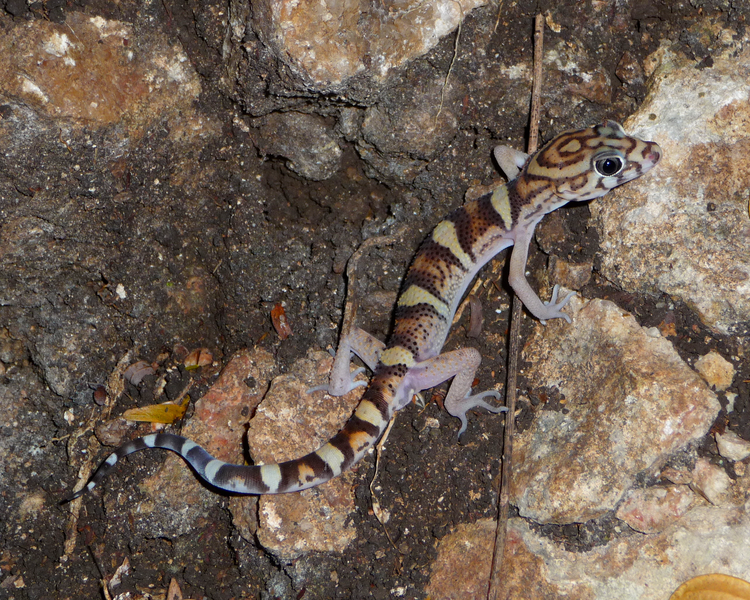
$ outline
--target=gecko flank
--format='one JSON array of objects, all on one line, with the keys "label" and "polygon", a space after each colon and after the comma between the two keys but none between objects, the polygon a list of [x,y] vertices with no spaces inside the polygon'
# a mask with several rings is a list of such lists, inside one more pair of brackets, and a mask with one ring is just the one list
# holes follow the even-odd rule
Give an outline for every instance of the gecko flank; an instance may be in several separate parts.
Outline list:
[{"label": "gecko flank", "polygon": [[231,465],[214,458],[194,442],[172,434],[152,434],[121,446],[105,460],[84,488],[68,498],[72,499],[95,487],[122,457],[145,448],[161,448],[175,451],[189,463],[201,478],[216,488],[242,494],[271,494],[297,491],[324,483],[356,463],[381,435],[395,412],[406,406],[413,394],[453,379],[444,403],[448,412],[462,421],[459,436],[466,428],[466,411],[479,406],[496,413],[503,409],[488,404],[483,398],[501,396],[493,390],[472,395],[471,386],[481,359],[478,351],[469,347],[440,354],[460,299],[481,267],[502,250],[512,245],[509,282],[528,310],[541,321],[558,318],[572,321],[562,310],[573,293],[558,302],[556,285],[549,302],[541,301],[524,276],[528,248],[536,225],[546,214],[572,201],[584,201],[601,197],[611,189],[643,175],[657,164],[662,154],[658,144],[627,136],[620,125],[612,121],[586,129],[566,132],[553,139],[532,157],[505,147],[497,147],[494,156],[511,181],[454,211],[439,223],[421,245],[407,273],[396,305],[393,331],[386,345],[354,326],[343,330],[327,391],[340,396],[355,387],[350,370],[350,353],[355,352],[374,373],[356,410],[340,432],[320,448],[304,457],[281,463],[256,466]]}]

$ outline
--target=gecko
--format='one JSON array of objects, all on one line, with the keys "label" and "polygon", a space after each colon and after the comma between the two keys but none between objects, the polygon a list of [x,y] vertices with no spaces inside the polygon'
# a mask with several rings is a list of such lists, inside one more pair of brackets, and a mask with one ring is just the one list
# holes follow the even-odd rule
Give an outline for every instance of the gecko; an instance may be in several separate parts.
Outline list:
[{"label": "gecko", "polygon": [[[177,435],[159,432],[123,444],[106,458],[84,487],[64,500],[70,501],[99,485],[120,459],[136,451],[152,448],[168,449],[180,455],[206,483],[219,490],[240,494],[274,494],[300,491],[324,483],[357,463],[382,435],[394,414],[408,404],[413,395],[452,379],[444,403],[447,412],[461,421],[459,436],[467,429],[466,412],[479,407],[497,413],[507,409],[489,404],[485,398],[501,398],[496,389],[472,394],[472,384],[482,356],[475,348],[463,348],[441,353],[459,302],[479,270],[501,251],[513,245],[509,273],[509,284],[531,314],[543,322],[561,318],[571,324],[571,317],[562,310],[575,292],[558,299],[559,286],[554,286],[550,301],[544,303],[526,280],[525,267],[535,226],[547,214],[568,203],[588,201],[605,195],[609,190],[640,177],[655,166],[663,154],[657,143],[628,136],[619,124],[610,120],[603,124],[559,134],[531,156],[502,145],[494,149],[495,159],[510,181],[453,211],[437,224],[418,249],[407,272],[395,307],[394,324],[387,345],[354,325],[343,328],[326,391],[338,397],[360,385],[367,386],[352,416],[335,436],[314,452],[287,462],[259,465],[236,465],[217,460],[195,442]],[[374,373],[368,383],[353,380],[364,368],[350,370],[352,352]]]}]

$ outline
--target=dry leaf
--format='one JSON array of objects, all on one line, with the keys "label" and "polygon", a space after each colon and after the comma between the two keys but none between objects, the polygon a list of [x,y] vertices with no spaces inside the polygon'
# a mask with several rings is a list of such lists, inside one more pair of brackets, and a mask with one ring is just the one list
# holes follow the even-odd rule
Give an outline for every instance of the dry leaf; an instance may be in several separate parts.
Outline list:
[{"label": "dry leaf", "polygon": [[130,365],[123,373],[125,380],[136,386],[146,377],[155,373],[155,371],[151,366],[151,365],[142,360]]},{"label": "dry leaf", "polygon": [[750,600],[750,583],[734,577],[722,574],[709,574],[693,578],[681,585],[671,596],[669,600]]},{"label": "dry leaf", "polygon": [[213,357],[210,351],[206,348],[201,348],[190,352],[184,361],[184,366],[188,371],[197,369],[204,366],[210,365],[213,361]]},{"label": "dry leaf", "polygon": [[180,405],[169,402],[138,408],[128,410],[123,413],[122,418],[132,421],[171,424],[183,417],[187,409],[190,399],[187,394]]},{"label": "dry leaf", "polygon": [[106,389],[103,385],[98,385],[95,389],[93,395],[93,399],[97,405],[102,406],[106,403],[108,395]]},{"label": "dry leaf", "polygon": [[178,583],[175,578],[171,578],[167,596],[167,600],[184,600]]},{"label": "dry leaf", "polygon": [[109,589],[111,590],[122,583],[122,579],[126,576],[131,575],[131,566],[127,557],[126,556],[121,565],[117,569],[114,575],[110,580],[108,584]]},{"label": "dry leaf", "polygon": [[282,340],[286,339],[292,334],[292,330],[289,324],[286,316],[284,307],[278,302],[271,311],[271,316],[272,322],[277,333]]}]

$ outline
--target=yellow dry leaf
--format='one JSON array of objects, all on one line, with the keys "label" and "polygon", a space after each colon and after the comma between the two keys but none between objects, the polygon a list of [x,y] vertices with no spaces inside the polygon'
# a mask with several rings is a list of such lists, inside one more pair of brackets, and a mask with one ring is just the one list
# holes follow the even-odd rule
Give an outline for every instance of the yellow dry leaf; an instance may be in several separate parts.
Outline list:
[{"label": "yellow dry leaf", "polygon": [[722,574],[709,574],[696,577],[683,584],[675,591],[669,600],[750,600],[750,583],[737,578]]},{"label": "yellow dry leaf", "polygon": [[171,424],[183,417],[187,409],[190,399],[187,394],[180,405],[169,402],[138,408],[126,410],[121,417],[131,421],[158,423]]}]

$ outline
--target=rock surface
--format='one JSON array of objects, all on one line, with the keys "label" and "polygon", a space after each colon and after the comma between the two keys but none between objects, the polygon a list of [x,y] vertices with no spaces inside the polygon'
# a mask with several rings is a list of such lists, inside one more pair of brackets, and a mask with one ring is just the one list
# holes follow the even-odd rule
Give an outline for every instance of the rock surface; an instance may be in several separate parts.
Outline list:
[{"label": "rock surface", "polygon": [[672,453],[703,437],[715,419],[720,407],[716,398],[696,373],[682,361],[670,342],[655,331],[641,328],[632,317],[608,301],[593,300],[584,305],[574,299],[570,304],[574,319],[573,327],[552,323],[542,331],[540,325],[525,347],[524,358],[536,367],[528,374],[535,388],[546,389],[547,403],[542,405],[530,427],[519,434],[514,451],[515,469],[512,476],[512,502],[518,506],[520,515],[541,523],[578,523],[597,518],[615,507],[640,474],[653,472],[664,464]]},{"label": "rock surface", "polygon": [[[0,430],[0,593],[21,599],[101,597],[104,577],[113,597],[165,596],[172,576],[190,598],[425,598],[431,572],[442,575],[429,593],[451,595],[451,580],[473,595],[483,583],[446,550],[470,528],[472,564],[480,575],[488,561],[478,542],[496,511],[503,415],[470,414],[468,432],[456,443],[457,423],[438,408],[440,389],[424,395],[428,405],[405,407],[394,423],[371,490],[374,467],[369,457],[348,475],[355,486],[323,498],[323,515],[269,508],[262,517],[257,499],[226,497],[202,488],[181,460],[160,451],[130,456],[95,492],[64,508],[56,505],[117,443],[154,430],[119,418],[124,410],[211,392],[170,429],[191,435],[224,459],[242,462],[244,431],[272,379],[301,362],[310,348],[335,347],[346,286],[360,294],[359,324],[382,339],[387,332],[401,278],[421,238],[474,187],[503,181],[491,160],[494,145],[524,146],[531,85],[531,17],[526,2],[479,6],[442,3],[356,8],[362,18],[353,29],[351,5],[220,2],[93,3],[0,1],[0,402],[5,419]],[[748,470],[742,441],[750,439],[750,375],[739,271],[746,260],[745,127],[742,83],[750,8],[747,3],[583,3],[566,0],[548,6],[540,137],[635,113],[651,88],[648,109],[632,122],[668,150],[664,160],[647,178],[589,205],[568,206],[544,218],[529,252],[529,280],[546,300],[548,278],[632,313],[646,349],[669,342],[681,359],[680,368],[654,370],[695,380],[694,365],[723,407],[707,435],[666,455],[666,464],[615,478],[622,500],[614,504],[599,487],[586,501],[600,517],[562,525],[514,521],[514,556],[504,580],[516,586],[511,597],[605,597],[611,580],[614,597],[667,596],[681,580],[717,569],[743,576]],[[448,347],[475,345],[483,356],[476,389],[502,388],[509,301],[502,256],[480,274],[474,291],[483,307],[484,331],[467,339],[468,312],[452,327]],[[516,421],[522,435],[554,416],[569,426],[582,413],[562,381],[536,379],[544,361],[525,364]],[[606,228],[589,217],[610,206],[667,208],[667,223],[617,214]],[[406,231],[363,255],[353,281],[343,278],[347,261],[365,238]],[[624,362],[597,334],[602,361],[582,353],[578,370],[597,373]],[[301,407],[307,375],[274,387],[292,394],[285,409],[309,417],[317,410]],[[276,305],[284,307],[293,335],[280,340],[269,317]],[[601,428],[616,442],[624,429],[605,401]],[[188,371],[184,356],[197,347],[213,354],[213,363]],[[268,437],[258,452],[286,446],[287,411],[277,414],[281,439]],[[566,349],[563,337],[592,322],[583,317],[559,333],[551,323],[543,332]],[[309,18],[331,14],[326,31],[339,33],[322,40]],[[128,365],[143,363],[140,382],[122,377]],[[613,379],[630,389],[623,372]],[[556,440],[564,450],[576,440]]]},{"label": "rock surface", "polygon": [[322,92],[338,91],[351,78],[363,74],[382,80],[394,69],[434,47],[442,37],[454,30],[471,10],[484,4],[484,0],[466,0],[459,2],[451,0],[409,1],[385,5],[375,2],[365,3],[349,0],[307,0],[300,2],[281,0],[264,0],[253,5],[253,24],[260,37],[293,72],[312,88]]},{"label": "rock surface", "polygon": [[[317,449],[337,433],[352,413],[365,388],[359,387],[341,398],[330,396],[321,391],[307,394],[309,387],[326,383],[333,357],[317,350],[292,366],[289,374],[274,379],[248,429],[248,441],[251,452],[258,463],[278,462],[299,457]],[[260,544],[281,559],[290,560],[309,552],[344,552],[356,537],[356,532],[351,520],[355,507],[352,487],[353,473],[347,472],[325,485],[292,494],[261,497],[259,503],[259,520],[257,535]]]},{"label": "rock surface", "polygon": [[632,292],[665,293],[684,302],[697,312],[708,326],[723,334],[747,335],[750,318],[750,224],[747,219],[750,188],[750,91],[746,83],[750,75],[750,49],[728,52],[714,59],[710,72],[696,69],[694,64],[664,48],[655,58],[659,64],[652,77],[649,94],[637,116],[625,124],[630,131],[659,141],[665,155],[651,177],[643,178],[624,188],[617,202],[592,203],[592,210],[601,233],[602,249],[602,274],[618,285]]},{"label": "rock surface", "polygon": [[659,534],[650,535],[634,534],[584,553],[569,552],[532,531],[522,519],[512,519],[509,531],[509,552],[515,567],[508,572],[507,589],[509,598],[522,597],[531,600],[554,597],[564,597],[597,600],[662,600],[669,597],[680,584],[696,574],[719,572],[746,579],[750,570],[750,560],[746,554],[735,552],[737,545],[742,546],[750,533],[750,519],[746,508],[722,509],[711,507],[697,507]]}]

